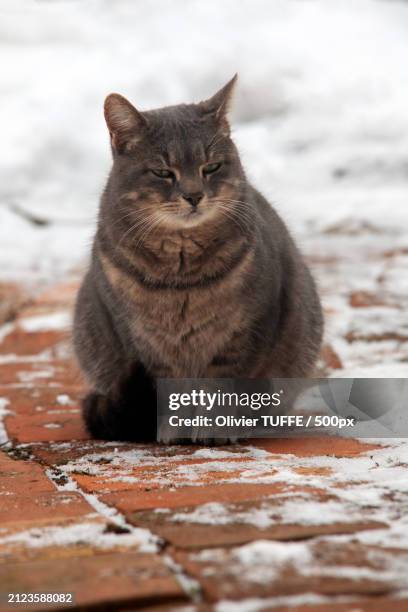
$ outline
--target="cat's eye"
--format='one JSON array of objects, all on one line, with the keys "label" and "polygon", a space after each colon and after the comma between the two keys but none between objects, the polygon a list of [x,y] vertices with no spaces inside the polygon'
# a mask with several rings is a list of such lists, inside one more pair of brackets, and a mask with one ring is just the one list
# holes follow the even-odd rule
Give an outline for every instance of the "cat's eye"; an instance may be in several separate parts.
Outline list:
[{"label": "cat's eye", "polygon": [[217,163],[210,163],[203,167],[203,174],[206,175],[211,174],[215,172],[221,167],[221,163],[219,162]]},{"label": "cat's eye", "polygon": [[160,168],[156,169],[152,169],[151,172],[156,176],[160,178],[168,179],[169,178],[173,179],[174,177],[174,173],[170,170],[163,168]]}]

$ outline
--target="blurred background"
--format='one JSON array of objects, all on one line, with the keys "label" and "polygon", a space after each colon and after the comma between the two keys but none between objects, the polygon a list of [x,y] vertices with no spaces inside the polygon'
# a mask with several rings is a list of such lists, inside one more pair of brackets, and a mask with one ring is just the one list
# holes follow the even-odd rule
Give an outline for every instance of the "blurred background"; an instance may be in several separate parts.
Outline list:
[{"label": "blurred background", "polygon": [[0,11],[1,156],[0,179],[0,277],[33,282],[58,278],[84,263],[94,227],[99,195],[110,167],[110,150],[102,111],[103,99],[112,91],[121,92],[142,109],[208,98],[238,70],[239,78],[233,114],[234,133],[250,178],[275,204],[307,252],[317,248],[312,233],[330,231],[340,223],[354,234],[380,227],[397,242],[408,218],[408,2],[388,0],[222,0],[145,0],[139,3],[132,0],[1,0]]}]

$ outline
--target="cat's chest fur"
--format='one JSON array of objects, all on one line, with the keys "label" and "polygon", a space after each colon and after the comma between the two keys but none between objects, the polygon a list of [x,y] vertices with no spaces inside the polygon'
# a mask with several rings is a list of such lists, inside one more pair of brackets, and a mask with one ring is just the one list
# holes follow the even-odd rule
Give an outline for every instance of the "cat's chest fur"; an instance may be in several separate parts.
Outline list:
[{"label": "cat's chest fur", "polygon": [[[133,342],[143,356],[143,360],[153,375],[157,377],[204,377],[211,374],[211,362],[231,344],[235,336],[245,334],[248,322],[248,313],[244,302],[240,297],[245,288],[243,278],[252,258],[245,256],[232,271],[220,275],[217,281],[205,283],[196,282],[182,289],[160,288],[147,287],[134,279],[127,279],[125,291],[129,297],[128,323]],[[199,270],[198,274],[210,273],[231,255],[222,249],[207,261],[199,241],[181,237],[177,240],[162,239],[155,252],[160,254],[160,269],[165,273],[180,273],[180,278],[190,271]]]},{"label": "cat's chest fur", "polygon": [[150,370],[157,376],[191,377],[204,376],[208,373],[208,367],[215,356],[225,348],[235,334],[242,330],[245,322],[244,308],[237,306],[233,291],[228,292],[223,288],[213,289],[203,289],[183,290],[175,295],[174,292],[162,292],[154,301],[148,298],[143,302],[150,304],[150,308],[136,308],[132,319],[131,330],[137,345],[143,347],[143,357],[148,359]]}]

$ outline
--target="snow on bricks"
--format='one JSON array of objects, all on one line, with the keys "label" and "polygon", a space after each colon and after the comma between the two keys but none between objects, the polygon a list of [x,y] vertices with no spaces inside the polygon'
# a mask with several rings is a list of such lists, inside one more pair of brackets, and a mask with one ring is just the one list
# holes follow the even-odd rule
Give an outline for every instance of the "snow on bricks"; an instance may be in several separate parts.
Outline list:
[{"label": "snow on bricks", "polygon": [[[19,591],[42,588],[56,590],[58,584],[76,592],[78,606],[104,605],[116,610],[124,606],[176,609],[187,604],[198,610],[235,611],[238,599],[252,610],[296,608],[302,610],[346,609],[342,597],[365,610],[390,601],[397,611],[407,580],[408,557],[407,486],[408,445],[402,439],[387,442],[338,439],[288,440],[263,440],[212,449],[183,446],[138,445],[90,440],[81,422],[80,401],[85,387],[70,350],[69,311],[76,290],[72,283],[34,299],[0,328],[0,444],[0,591],[11,585]],[[322,355],[322,367],[340,376],[358,359],[360,367],[375,367],[373,355],[363,346],[365,341],[346,338],[353,329],[385,353],[394,347],[389,341],[369,338],[373,324],[385,326],[384,307],[363,297],[350,299],[353,288],[343,296],[349,312],[358,311],[358,317],[335,322],[340,306],[327,285],[323,287],[330,333]],[[400,343],[394,359],[403,359],[406,343]],[[325,278],[323,263],[319,273]]]}]

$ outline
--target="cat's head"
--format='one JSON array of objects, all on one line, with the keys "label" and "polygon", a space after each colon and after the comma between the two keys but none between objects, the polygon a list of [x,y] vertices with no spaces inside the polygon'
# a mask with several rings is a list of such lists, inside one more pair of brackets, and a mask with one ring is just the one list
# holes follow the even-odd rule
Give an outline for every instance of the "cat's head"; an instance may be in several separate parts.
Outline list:
[{"label": "cat's head", "polygon": [[195,104],[184,104],[141,112],[119,94],[110,94],[105,101],[105,116],[110,135],[114,162],[111,177],[111,184],[116,201],[120,201],[122,210],[128,210],[130,221],[139,213],[141,223],[148,217],[160,225],[178,227],[193,226],[224,212],[225,217],[235,200],[239,200],[244,175],[237,150],[231,139],[227,114],[237,75],[208,100]]}]

